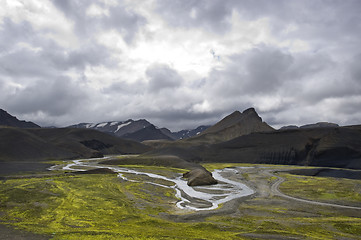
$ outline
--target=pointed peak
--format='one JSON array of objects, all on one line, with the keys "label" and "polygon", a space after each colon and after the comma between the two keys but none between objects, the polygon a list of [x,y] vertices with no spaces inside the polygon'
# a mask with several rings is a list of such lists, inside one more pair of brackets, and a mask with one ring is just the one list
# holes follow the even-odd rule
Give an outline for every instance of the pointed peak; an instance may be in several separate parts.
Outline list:
[{"label": "pointed peak", "polygon": [[235,111],[228,116],[235,115],[240,115],[241,113],[241,112],[237,110]]},{"label": "pointed peak", "polygon": [[256,108],[250,107],[252,108],[249,108],[243,111],[243,114],[256,113],[258,115],[255,109]]},{"label": "pointed peak", "polygon": [[255,108],[249,108],[245,110],[242,112],[243,117],[244,116],[253,116],[259,118],[260,118],[260,117],[256,111]]}]

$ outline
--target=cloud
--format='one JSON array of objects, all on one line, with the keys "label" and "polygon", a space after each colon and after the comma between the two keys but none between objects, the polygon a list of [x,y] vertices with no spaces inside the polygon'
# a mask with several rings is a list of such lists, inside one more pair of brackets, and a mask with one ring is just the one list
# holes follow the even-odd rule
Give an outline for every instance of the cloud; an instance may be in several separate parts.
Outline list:
[{"label": "cloud", "polygon": [[148,77],[149,81],[149,90],[156,93],[162,90],[163,89],[170,89],[175,88],[180,86],[184,81],[180,75],[173,69],[172,70],[169,66],[162,64],[155,64],[151,66],[146,70],[146,76]]},{"label": "cloud", "polygon": [[140,2],[135,1],[85,0],[18,1],[5,1],[0,11],[0,107],[16,114],[21,118],[47,125],[63,126],[79,122],[95,122],[136,118],[146,118],[158,125],[178,129],[213,123],[235,110],[242,110],[254,106],[265,121],[276,126],[324,121],[333,121],[342,124],[357,124],[361,118],[359,111],[361,95],[361,28],[360,1],[280,0],[275,2],[267,0],[177,0],[173,1],[159,0]]},{"label": "cloud", "polygon": [[211,1],[201,0],[185,0],[187,1],[178,0],[170,2],[161,0],[162,1],[157,1],[157,9],[158,13],[162,15],[166,20],[170,24],[177,27],[191,28],[195,27],[200,28],[198,27],[204,28],[210,31],[214,31],[220,33],[224,33],[230,26],[229,19],[232,9],[229,5],[228,0],[227,2],[218,0]]},{"label": "cloud", "polygon": [[53,80],[39,80],[34,82],[28,86],[19,89],[7,95],[7,98],[12,100],[7,103],[7,107],[13,111],[13,112],[27,114],[40,112],[51,117],[56,117],[71,112],[85,102],[86,98],[86,94],[82,90],[82,89],[69,79],[64,77],[60,77]]},{"label": "cloud", "polygon": [[69,18],[73,20],[75,24],[75,28],[77,35],[84,39],[93,35],[94,32],[116,29],[127,43],[131,43],[138,32],[141,26],[145,24],[146,22],[145,18],[126,6],[123,1],[117,1],[116,4],[107,5],[104,1],[98,1],[94,0],[90,1],[82,1],[60,0],[52,0],[55,6],[65,14]]}]

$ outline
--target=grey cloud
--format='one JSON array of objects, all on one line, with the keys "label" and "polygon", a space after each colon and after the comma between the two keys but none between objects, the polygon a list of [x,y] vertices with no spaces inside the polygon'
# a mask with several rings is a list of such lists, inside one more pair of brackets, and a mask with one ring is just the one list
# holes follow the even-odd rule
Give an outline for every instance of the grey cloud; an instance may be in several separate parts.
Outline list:
[{"label": "grey cloud", "polygon": [[182,109],[171,109],[167,111],[161,110],[163,111],[156,111],[147,113],[143,113],[146,115],[139,116],[135,115],[135,117],[143,118],[144,117],[160,127],[165,127],[169,128],[173,131],[185,129],[189,129],[194,128],[201,125],[212,125],[219,121],[221,116],[225,116],[223,111],[214,111],[206,113],[190,113],[186,107]]},{"label": "grey cloud", "polygon": [[[115,66],[114,62],[111,57],[111,53],[105,47],[92,42],[86,43],[75,49],[69,50],[57,45],[53,40],[44,38],[41,31],[34,31],[29,22],[14,23],[10,20],[6,20],[0,36],[0,47],[2,55],[0,57],[0,73],[12,76],[20,76],[27,77],[40,76],[47,77],[58,76],[60,71],[72,68],[77,68],[81,70],[87,65],[102,65]],[[35,48],[35,51],[24,47],[14,46],[19,43],[28,43],[30,47]]]},{"label": "grey cloud", "polygon": [[348,69],[350,73],[350,77],[357,83],[361,86],[361,54],[358,54],[352,58],[349,64]]},{"label": "grey cloud", "polygon": [[[323,120],[344,123],[358,123],[361,89],[361,50],[361,16],[359,12],[361,2],[356,0],[342,1],[329,1],[315,0],[297,1],[281,0],[277,1],[261,0],[198,0],[156,1],[156,13],[150,12],[145,16],[135,9],[126,6],[126,2],[118,1],[119,5],[109,8],[109,16],[93,17],[86,15],[86,9],[94,3],[102,7],[108,7],[101,1],[52,0],[53,4],[74,24],[74,33],[82,45],[65,48],[59,45],[46,35],[55,29],[34,30],[30,23],[25,21],[16,23],[5,17],[0,29],[0,98],[2,107],[17,113],[43,113],[46,120],[61,123],[72,121],[94,121],[125,120],[129,118],[146,118],[160,126],[166,126],[175,129],[213,123],[235,110],[243,110],[254,105],[264,120],[272,124],[292,124],[309,123]],[[200,31],[200,42],[206,31],[207,37],[223,46],[229,41],[227,33],[232,27],[230,19],[233,12],[238,12],[243,21],[266,19],[273,43],[253,45],[253,49],[228,56],[222,54],[223,68],[212,68],[208,75],[195,80],[185,79],[177,69],[166,65],[154,64],[140,71],[144,78],[131,82],[125,74],[120,76],[113,75],[100,91],[84,79],[65,77],[69,72],[82,77],[87,66],[100,66],[113,70],[128,63],[112,58],[113,53],[104,46],[97,44],[96,33],[116,29],[132,49],[138,43],[137,34],[144,29],[147,33],[147,18],[157,14],[165,20],[167,29],[171,35],[174,27]],[[289,52],[276,46],[285,41],[303,40],[309,47],[309,51],[302,53]],[[286,31],[291,23],[296,28]],[[18,47],[21,42],[31,47]],[[197,110],[204,102],[206,107]],[[198,43],[192,43],[196,48]]]},{"label": "grey cloud", "polygon": [[49,117],[60,116],[70,112],[88,98],[86,94],[82,89],[69,79],[64,77],[53,80],[40,80],[35,82],[23,89],[20,89],[12,93],[7,95],[7,100],[5,104],[8,109],[16,113],[20,113],[27,114],[35,112],[41,112],[49,116]]},{"label": "grey cloud", "polygon": [[131,43],[142,26],[146,24],[146,19],[142,16],[121,5],[116,6],[110,9],[110,15],[107,19],[106,17],[102,26],[103,28],[112,27],[113,27],[118,30],[118,32],[122,35],[124,39],[127,43]]},{"label": "grey cloud", "polygon": [[162,90],[163,89],[171,89],[177,87],[179,87],[184,80],[182,78],[175,70],[170,68],[169,66],[161,64],[156,64],[151,66],[146,70],[146,74],[149,80],[149,90],[153,92],[158,92]]},{"label": "grey cloud", "polygon": [[53,75],[50,70],[49,62],[44,59],[40,58],[39,54],[34,52],[30,50],[25,50],[13,52],[7,55],[0,57],[0,74],[10,76],[14,78],[23,77],[29,79],[33,77],[37,77],[41,76],[45,77],[49,77]]},{"label": "grey cloud", "polygon": [[105,47],[96,43],[93,42],[89,43],[83,44],[80,48],[69,51],[65,51],[61,48],[51,50],[47,49],[42,52],[42,57],[46,59],[52,63],[55,68],[61,69],[65,70],[71,68],[75,68],[79,70],[83,70],[87,66],[97,66],[101,65],[109,67],[116,67],[116,63],[114,59],[112,59],[111,52]]},{"label": "grey cloud", "polygon": [[12,21],[12,20],[8,18],[4,18],[2,26],[0,28],[0,52],[7,52],[15,44],[22,40],[26,40],[26,42],[30,42],[34,40],[33,39],[34,32],[31,25],[28,22],[24,21],[17,24]]},{"label": "grey cloud", "polygon": [[90,1],[81,1],[59,0],[52,0],[55,6],[56,6],[68,17],[74,21],[76,29],[78,36],[86,39],[98,30],[109,30],[116,29],[122,36],[126,42],[130,44],[134,39],[135,36],[140,29],[140,27],[146,24],[146,19],[131,9],[126,7],[123,1],[117,1],[118,5],[109,8],[109,16],[104,16],[101,18],[97,18],[95,19],[91,17],[86,15],[86,11],[93,3],[103,7],[107,6],[101,1],[94,0]]},{"label": "grey cloud", "polygon": [[293,57],[289,54],[281,52],[280,50],[264,46],[263,48],[262,46],[244,53],[230,56],[228,65],[224,69],[220,70],[215,69],[211,73],[207,82],[212,93],[218,95],[223,95],[227,97],[231,97],[239,95],[243,95],[259,93],[270,93],[278,90],[284,82],[289,80],[288,72],[293,63]]},{"label": "grey cloud", "polygon": [[227,1],[216,0],[212,1],[200,0],[188,0],[184,1],[182,0],[170,1],[162,0],[157,2],[157,7],[158,13],[162,15],[168,22],[174,26],[181,27],[201,27],[206,29],[212,31],[223,33],[230,27],[229,20],[228,18],[232,10],[229,6]]},{"label": "grey cloud", "polygon": [[292,56],[288,54],[284,53],[277,49],[269,49],[267,48],[263,49],[253,49],[246,59],[246,74],[249,78],[244,87],[249,91],[264,92],[268,92],[276,90],[280,86],[283,81],[287,81],[286,76],[288,70],[292,64],[293,60]]},{"label": "grey cloud", "polygon": [[[340,0],[333,1],[315,0],[297,1],[279,0],[275,1],[263,0],[229,0],[225,1],[219,0],[208,1],[204,0],[181,0],[175,1],[157,0],[157,11],[171,26],[190,28],[201,28],[224,34],[230,29],[231,25],[229,19],[233,11],[238,12],[242,19],[247,21],[265,18],[269,21],[269,25],[273,34],[280,38],[299,38],[313,43],[318,50],[333,45],[337,47],[340,42],[347,45],[342,48],[347,48],[351,45],[349,51],[360,44],[361,34],[361,15],[358,13],[361,8],[361,2],[357,0],[342,1]],[[285,31],[290,24],[295,24],[297,28],[295,31]],[[192,11],[197,13],[195,17],[191,16]]]}]

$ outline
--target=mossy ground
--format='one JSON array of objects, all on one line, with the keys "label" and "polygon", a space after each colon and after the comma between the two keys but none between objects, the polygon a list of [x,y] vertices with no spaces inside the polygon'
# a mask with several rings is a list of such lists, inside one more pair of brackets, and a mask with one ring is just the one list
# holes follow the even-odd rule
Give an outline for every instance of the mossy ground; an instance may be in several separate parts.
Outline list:
[{"label": "mossy ground", "polygon": [[[1,182],[0,187],[0,221],[11,226],[33,232],[47,235],[54,239],[250,239],[258,237],[267,238],[274,236],[293,237],[303,239],[361,239],[361,216],[357,212],[336,210],[325,207],[320,207],[298,204],[278,197],[256,198],[243,201],[235,213],[224,215],[215,215],[198,221],[188,222],[176,222],[162,218],[159,213],[163,212],[171,214],[180,213],[175,208],[175,199],[173,189],[163,188],[149,184],[123,181],[112,174],[97,174],[85,175],[65,175],[41,178],[11,179]],[[171,175],[182,170],[153,167],[148,171],[164,175]],[[212,165],[218,169],[222,165]],[[136,176],[140,181],[143,176]],[[250,180],[254,178],[250,172]],[[297,179],[289,179],[295,183]],[[263,176],[266,182],[268,176]],[[144,169],[150,168],[143,165]]]},{"label": "mossy ground", "polygon": [[355,180],[339,178],[327,177],[321,177],[303,176],[288,174],[281,174],[282,177],[286,178],[286,181],[280,186],[280,190],[285,193],[294,196],[302,198],[306,197],[308,199],[337,203],[361,206],[361,180]]}]

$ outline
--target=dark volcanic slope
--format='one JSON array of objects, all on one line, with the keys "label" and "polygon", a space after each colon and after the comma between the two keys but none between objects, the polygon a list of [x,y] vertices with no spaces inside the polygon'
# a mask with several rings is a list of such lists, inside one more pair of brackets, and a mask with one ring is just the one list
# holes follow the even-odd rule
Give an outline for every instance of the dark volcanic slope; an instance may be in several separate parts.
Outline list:
[{"label": "dark volcanic slope", "polygon": [[0,161],[24,161],[35,160],[58,159],[73,158],[77,156],[77,154],[72,152],[69,150],[61,148],[49,142],[45,139],[38,136],[28,129],[12,128],[0,128]]},{"label": "dark volcanic slope", "polygon": [[345,168],[361,169],[361,126],[357,126],[326,128],[318,128],[287,130],[267,132],[257,132],[235,138],[229,141],[223,142],[216,144],[179,144],[175,143],[155,150],[146,154],[155,156],[164,155],[173,155],[188,161],[195,162],[223,162],[246,163],[257,163],[302,165]]},{"label": "dark volcanic slope", "polygon": [[219,122],[204,131],[197,136],[188,139],[186,140],[192,142],[213,143],[217,143],[230,140],[234,138],[256,132],[261,132],[274,131],[274,129],[267,124],[268,123],[263,122],[261,116],[260,118],[254,108],[250,108],[242,112],[236,111],[226,117]]},{"label": "dark volcanic slope", "polygon": [[67,128],[57,129],[30,129],[8,128],[0,128],[0,139],[7,139],[0,142],[0,161],[37,161],[54,159],[86,158],[100,156],[104,154],[123,154],[142,153],[151,149],[149,147],[133,141],[120,139],[98,131],[87,129],[71,129]]},{"label": "dark volcanic slope", "polygon": [[15,117],[9,114],[5,111],[1,109],[0,110],[0,126],[7,126],[23,128],[39,128],[41,127],[32,122],[23,121],[19,120]]},{"label": "dark volcanic slope", "polygon": [[267,133],[255,133],[239,137],[230,141],[214,145],[207,151],[198,151],[203,160],[222,162],[246,162],[276,164],[290,164],[335,167],[361,169],[361,131],[356,127],[352,128],[344,127],[337,128],[319,128],[269,132]]}]

